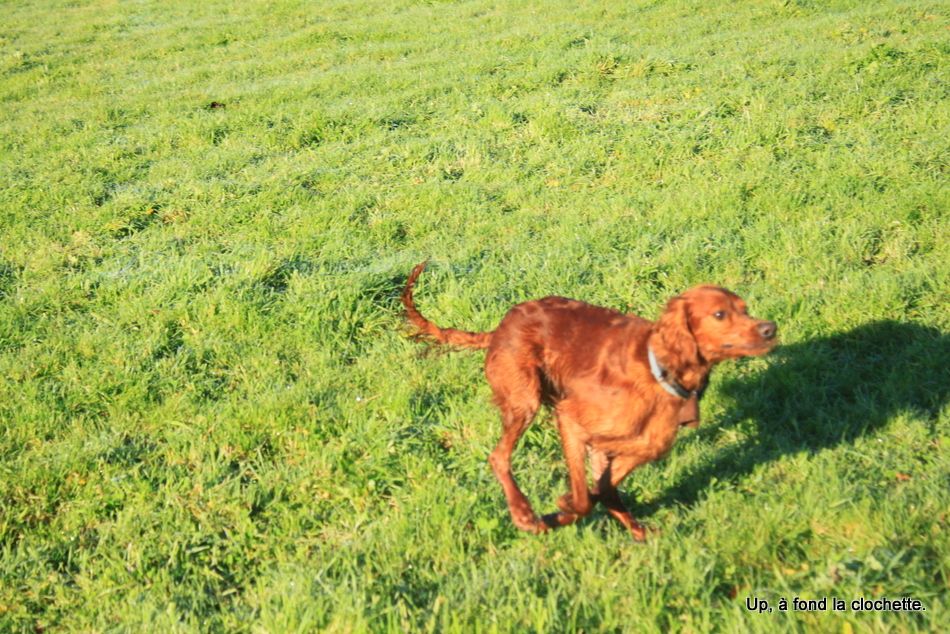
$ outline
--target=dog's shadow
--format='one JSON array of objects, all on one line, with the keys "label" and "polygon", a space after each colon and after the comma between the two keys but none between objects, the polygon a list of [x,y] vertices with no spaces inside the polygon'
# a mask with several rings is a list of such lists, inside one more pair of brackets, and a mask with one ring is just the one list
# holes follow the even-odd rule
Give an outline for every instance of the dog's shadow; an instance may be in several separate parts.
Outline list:
[{"label": "dog's shadow", "polygon": [[950,338],[934,327],[880,320],[846,332],[776,348],[765,371],[751,376],[724,380],[717,387],[730,403],[723,421],[704,420],[694,440],[702,443],[723,428],[750,426],[744,440],[723,449],[711,460],[700,465],[645,504],[635,502],[632,506],[637,517],[648,517],[661,508],[676,504],[690,506],[697,502],[713,481],[735,482],[761,464],[771,462],[791,453],[810,452],[850,443],[863,436],[875,433],[897,414],[911,411],[933,428],[948,397]]}]

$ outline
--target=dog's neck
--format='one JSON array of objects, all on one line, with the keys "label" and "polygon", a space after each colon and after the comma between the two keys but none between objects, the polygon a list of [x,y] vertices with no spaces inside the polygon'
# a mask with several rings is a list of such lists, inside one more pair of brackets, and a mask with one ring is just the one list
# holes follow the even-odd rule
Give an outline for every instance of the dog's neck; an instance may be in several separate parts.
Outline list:
[{"label": "dog's neck", "polygon": [[663,367],[659,364],[653,351],[648,344],[647,348],[649,368],[654,378],[660,385],[663,389],[672,395],[683,399],[687,399],[695,395],[694,391],[689,390],[683,386]]},{"label": "dog's neck", "polygon": [[687,359],[677,358],[674,363],[673,355],[669,354],[657,337],[652,336],[647,340],[646,352],[651,373],[661,386],[668,392],[681,398],[688,398],[693,395],[701,393],[705,388],[712,364],[707,361],[697,354],[695,359]]}]

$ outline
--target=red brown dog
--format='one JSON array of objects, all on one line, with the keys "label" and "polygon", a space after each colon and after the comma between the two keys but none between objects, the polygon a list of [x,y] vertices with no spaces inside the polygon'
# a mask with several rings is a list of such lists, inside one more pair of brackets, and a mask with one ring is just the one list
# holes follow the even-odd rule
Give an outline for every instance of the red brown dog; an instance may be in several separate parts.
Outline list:
[{"label": "red brown dog", "polygon": [[[644,540],[645,530],[623,505],[616,486],[636,467],[661,457],[671,448],[680,426],[698,424],[698,403],[714,365],[726,359],[765,354],[776,345],[776,323],[749,317],[744,300],[724,288],[702,285],[671,299],[657,322],[562,297],[550,297],[521,303],[510,309],[493,332],[475,333],[440,327],[423,317],[414,306],[412,290],[426,263],[414,267],[401,297],[411,323],[424,335],[444,344],[487,350],[485,372],[502,417],[504,432],[488,460],[504,491],[512,518],[517,528],[536,533],[575,522],[599,502],[628,529],[635,540]],[[543,402],[554,407],[570,481],[570,491],[557,501],[560,511],[538,518],[511,474],[510,457],[517,443]],[[585,453],[590,455],[594,486],[589,491],[585,471]]]}]

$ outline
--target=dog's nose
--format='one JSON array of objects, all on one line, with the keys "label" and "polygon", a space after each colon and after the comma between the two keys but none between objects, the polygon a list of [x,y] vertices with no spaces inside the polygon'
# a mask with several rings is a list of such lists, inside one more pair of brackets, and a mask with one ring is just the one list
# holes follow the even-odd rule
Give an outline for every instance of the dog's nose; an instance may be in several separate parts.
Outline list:
[{"label": "dog's nose", "polygon": [[777,329],[775,322],[769,321],[763,321],[756,326],[759,333],[764,339],[769,340],[773,339],[776,335]]}]

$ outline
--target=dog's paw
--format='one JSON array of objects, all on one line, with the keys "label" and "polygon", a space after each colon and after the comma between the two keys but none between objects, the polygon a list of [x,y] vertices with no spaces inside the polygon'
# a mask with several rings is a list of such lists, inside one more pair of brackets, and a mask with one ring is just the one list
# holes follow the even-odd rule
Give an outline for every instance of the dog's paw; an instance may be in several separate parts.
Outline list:
[{"label": "dog's paw", "polygon": [[513,522],[518,529],[536,534],[545,531],[547,527],[537,516],[528,504],[514,506],[510,509]]},{"label": "dog's paw", "polygon": [[648,529],[638,522],[632,520],[630,524],[627,525],[628,530],[635,542],[645,542],[648,534],[656,534],[658,531]]},{"label": "dog's paw", "polygon": [[569,525],[574,523],[581,517],[576,514],[561,511],[545,515],[541,519],[541,523],[547,528],[557,528]]}]

